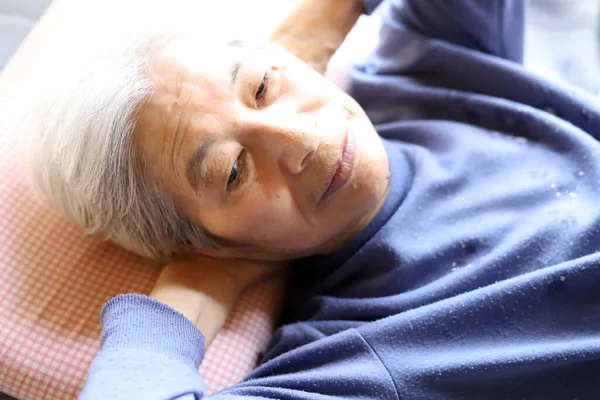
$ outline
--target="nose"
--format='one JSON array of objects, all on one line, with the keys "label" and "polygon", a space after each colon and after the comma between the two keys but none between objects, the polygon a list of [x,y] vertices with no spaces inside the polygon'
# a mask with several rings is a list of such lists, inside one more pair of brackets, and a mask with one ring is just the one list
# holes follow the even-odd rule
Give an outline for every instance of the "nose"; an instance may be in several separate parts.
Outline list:
[{"label": "nose", "polygon": [[261,157],[267,157],[286,173],[291,174],[300,174],[306,167],[319,145],[319,136],[317,130],[316,118],[308,113],[287,112],[280,110],[274,110],[269,112],[259,110],[251,115],[246,115],[245,120],[240,123],[245,141],[259,153]]}]

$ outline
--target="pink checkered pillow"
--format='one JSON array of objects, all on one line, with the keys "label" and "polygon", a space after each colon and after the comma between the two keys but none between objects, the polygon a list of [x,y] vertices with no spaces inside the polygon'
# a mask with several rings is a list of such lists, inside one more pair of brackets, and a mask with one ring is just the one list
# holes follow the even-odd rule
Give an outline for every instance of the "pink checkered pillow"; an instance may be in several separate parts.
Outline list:
[{"label": "pink checkered pillow", "polygon": [[[26,183],[17,150],[18,122],[28,111],[28,95],[36,91],[35,77],[47,66],[44,57],[57,57],[46,46],[69,18],[69,7],[64,6],[63,18],[52,18],[55,30],[49,29],[50,24],[39,27],[0,76],[0,391],[23,400],[51,400],[74,399],[84,384],[89,364],[97,352],[100,330],[98,314],[103,304],[116,294],[129,292],[148,293],[158,276],[160,269],[158,265],[110,244],[88,237],[57,214],[53,208],[32,194]],[[223,330],[214,341],[207,353],[200,370],[211,392],[237,382],[253,368],[270,335],[273,324],[270,316],[276,306],[272,298],[277,291],[268,283],[245,294]]]}]

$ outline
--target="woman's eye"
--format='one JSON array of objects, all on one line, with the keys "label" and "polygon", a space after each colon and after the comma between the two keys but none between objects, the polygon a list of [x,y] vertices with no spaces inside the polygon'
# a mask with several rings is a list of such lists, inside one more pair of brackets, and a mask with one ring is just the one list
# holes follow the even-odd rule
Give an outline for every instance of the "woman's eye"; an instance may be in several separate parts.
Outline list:
[{"label": "woman's eye", "polygon": [[256,98],[259,98],[260,96],[264,91],[265,85],[263,80],[260,85],[256,94]]},{"label": "woman's eye", "polygon": [[227,191],[231,191],[244,182],[246,178],[247,167],[246,164],[246,159],[247,155],[246,150],[242,150],[238,157],[234,163],[230,171],[227,184]]},{"label": "woman's eye", "polygon": [[259,86],[255,96],[255,99],[258,100],[263,96],[266,91],[268,83],[268,77],[269,79],[268,73],[266,73],[263,78],[260,85]]},{"label": "woman's eye", "polygon": [[238,160],[236,160],[231,169],[228,180],[227,187],[229,189],[237,182],[239,175],[238,164]]}]

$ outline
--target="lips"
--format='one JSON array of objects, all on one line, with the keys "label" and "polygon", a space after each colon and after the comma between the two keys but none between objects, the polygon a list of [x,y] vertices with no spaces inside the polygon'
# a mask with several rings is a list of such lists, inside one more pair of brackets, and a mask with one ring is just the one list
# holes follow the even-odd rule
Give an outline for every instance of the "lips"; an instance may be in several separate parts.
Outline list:
[{"label": "lips", "polygon": [[324,193],[319,202],[320,204],[322,202],[345,186],[352,175],[354,167],[356,152],[356,142],[351,130],[348,128],[342,148],[341,156],[333,167],[330,173],[327,177],[325,189]]}]

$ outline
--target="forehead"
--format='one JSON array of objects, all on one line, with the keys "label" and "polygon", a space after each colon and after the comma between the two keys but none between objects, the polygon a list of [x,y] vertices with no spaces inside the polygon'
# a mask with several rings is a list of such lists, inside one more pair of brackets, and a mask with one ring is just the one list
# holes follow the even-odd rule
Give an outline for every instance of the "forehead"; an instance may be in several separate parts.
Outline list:
[{"label": "forehead", "polygon": [[175,42],[156,55],[153,61],[151,78],[155,93],[149,101],[155,103],[162,102],[164,109],[168,104],[176,106],[200,97],[204,102],[208,101],[213,97],[217,98],[228,92],[228,77],[236,59],[235,49],[224,45],[197,45],[196,41],[189,39]]},{"label": "forehead", "polygon": [[176,177],[180,176],[197,144],[202,137],[219,129],[219,121],[226,117],[232,98],[230,87],[230,71],[236,57],[235,50],[227,46],[196,46],[194,41],[187,40],[175,43],[159,53],[154,60],[150,77],[154,88],[153,94],[139,110],[133,140],[148,172],[162,184],[173,184]]},{"label": "forehead", "polygon": [[154,70],[156,74],[171,75],[175,73],[181,74],[204,75],[208,76],[226,73],[234,58],[237,48],[223,44],[206,44],[201,42],[195,37],[188,38],[175,41],[166,47],[156,55],[154,62]]}]

